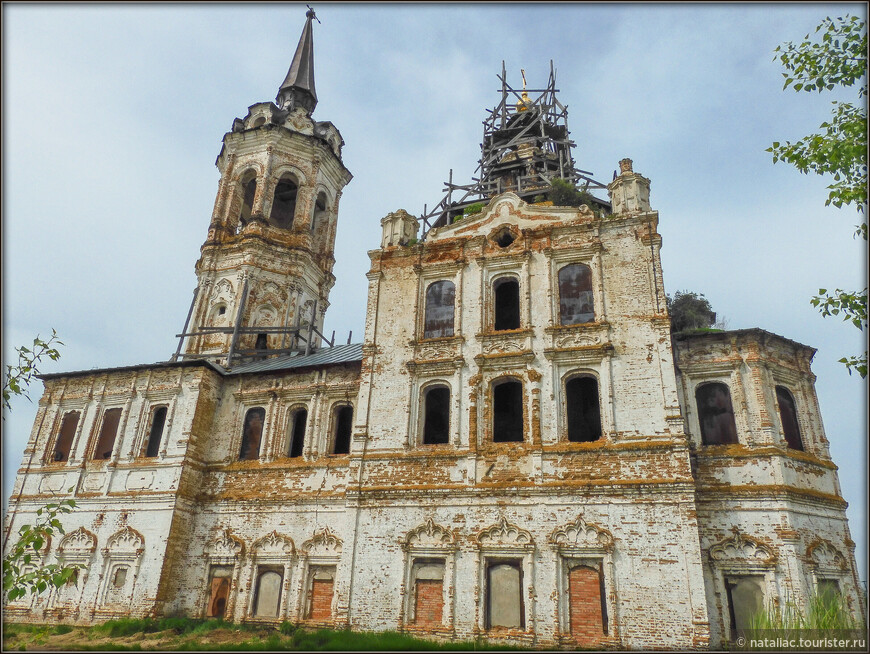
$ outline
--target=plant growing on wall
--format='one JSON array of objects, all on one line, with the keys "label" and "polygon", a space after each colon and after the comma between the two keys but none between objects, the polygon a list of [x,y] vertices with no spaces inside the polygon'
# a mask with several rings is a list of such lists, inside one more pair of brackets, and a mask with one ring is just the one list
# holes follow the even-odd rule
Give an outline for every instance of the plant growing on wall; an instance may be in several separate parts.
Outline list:
[{"label": "plant growing on wall", "polygon": [[554,178],[551,183],[550,189],[544,194],[535,197],[535,202],[550,201],[556,206],[569,206],[578,207],[585,204],[591,208],[596,207],[596,198],[583,189],[578,189],[569,181],[559,178]]},{"label": "plant growing on wall", "polygon": [[[786,70],[784,89],[790,86],[797,92],[820,92],[857,86],[857,103],[834,101],[831,119],[820,124],[820,133],[809,135],[795,142],[775,142],[766,150],[772,153],[774,162],[784,161],[793,165],[802,173],[812,172],[833,177],[825,204],[839,207],[854,204],[861,215],[866,216],[868,171],[867,152],[867,34],[865,22],[857,17],[848,15],[842,18],[827,18],[815,29],[822,41],[811,40],[809,33],[798,45],[789,42],[777,47],[774,61],[779,59]],[[852,291],[819,289],[819,294],[810,300],[824,317],[838,316],[863,331],[867,326],[867,286],[861,291]],[[867,350],[863,354],[848,356],[839,359],[851,373],[854,368],[863,378],[867,375]],[[866,217],[856,228],[855,235],[868,240]]]},{"label": "plant growing on wall", "polygon": [[668,311],[671,317],[671,333],[677,333],[696,330],[710,330],[716,322],[716,315],[709,302],[704,295],[686,291],[677,291],[673,297],[666,295]]},{"label": "plant growing on wall", "polygon": [[[23,525],[19,528],[17,541],[7,547],[3,560],[3,591],[9,601],[14,601],[28,593],[41,594],[51,587],[60,587],[68,582],[76,572],[77,566],[64,566],[58,563],[41,565],[41,552],[54,536],[65,533],[58,515],[69,513],[76,505],[75,500],[70,498],[47,504],[36,511],[37,519],[35,525]],[[18,365],[8,365],[3,387],[3,405],[5,410],[11,410],[11,399],[13,395],[23,395],[29,399],[29,383],[39,373],[38,366],[45,357],[55,361],[61,356],[56,346],[63,344],[58,338],[55,330],[47,341],[36,336],[31,347],[23,346],[15,349],[18,354]]]}]

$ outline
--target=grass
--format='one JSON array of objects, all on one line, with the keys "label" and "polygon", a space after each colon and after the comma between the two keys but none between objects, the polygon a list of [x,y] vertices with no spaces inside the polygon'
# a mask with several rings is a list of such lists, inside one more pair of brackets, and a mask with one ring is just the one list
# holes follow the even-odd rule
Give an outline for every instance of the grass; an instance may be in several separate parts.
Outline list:
[{"label": "grass", "polygon": [[[521,650],[525,648],[478,642],[442,642],[427,640],[392,631],[374,633],[324,629],[310,630],[285,621],[279,625],[237,624],[214,619],[202,620],[178,617],[167,617],[154,619],[121,618],[93,626],[4,624],[3,651],[18,650],[50,649],[88,651],[142,651],[147,650],[198,651],[377,651],[486,650],[490,651]],[[54,644],[52,638],[60,639]]]}]

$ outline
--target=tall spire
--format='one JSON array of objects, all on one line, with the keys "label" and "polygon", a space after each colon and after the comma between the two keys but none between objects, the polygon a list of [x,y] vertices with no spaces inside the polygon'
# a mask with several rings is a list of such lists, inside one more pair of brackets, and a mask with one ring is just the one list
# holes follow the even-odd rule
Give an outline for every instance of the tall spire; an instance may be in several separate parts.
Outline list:
[{"label": "tall spire", "polygon": [[316,19],[315,11],[310,8],[306,14],[307,19],[288,73],[279,90],[276,100],[277,105],[283,109],[293,110],[297,107],[303,107],[308,114],[312,113],[317,103],[314,78],[314,54],[312,30],[312,21]]}]

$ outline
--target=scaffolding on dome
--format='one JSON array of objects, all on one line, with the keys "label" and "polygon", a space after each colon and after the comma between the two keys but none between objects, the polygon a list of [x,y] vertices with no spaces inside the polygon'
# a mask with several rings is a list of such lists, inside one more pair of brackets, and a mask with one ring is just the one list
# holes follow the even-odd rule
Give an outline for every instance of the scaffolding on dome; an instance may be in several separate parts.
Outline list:
[{"label": "scaffolding on dome", "polygon": [[[556,98],[555,71],[551,59],[548,83],[545,89],[526,89],[523,71],[523,90],[519,91],[507,84],[504,61],[501,74],[501,100],[483,122],[484,128],[481,156],[471,184],[462,185],[454,183],[452,168],[444,188],[445,196],[430,212],[425,207],[420,218],[423,241],[431,229],[450,224],[470,206],[480,202],[486,203],[494,196],[510,191],[529,202],[548,190],[554,178],[561,178],[583,190],[606,189],[605,185],[593,179],[591,172],[577,169],[571,149],[575,144],[570,138],[567,121],[567,107]],[[609,201],[599,200],[602,206],[609,209]]]}]

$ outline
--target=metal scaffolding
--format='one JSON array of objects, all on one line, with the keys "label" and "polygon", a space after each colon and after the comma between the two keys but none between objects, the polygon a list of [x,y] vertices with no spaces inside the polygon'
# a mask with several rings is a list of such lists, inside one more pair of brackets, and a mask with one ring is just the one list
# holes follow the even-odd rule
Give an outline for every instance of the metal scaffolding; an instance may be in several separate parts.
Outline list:
[{"label": "metal scaffolding", "polygon": [[[523,90],[519,91],[507,84],[504,61],[499,79],[501,83],[501,100],[483,122],[484,128],[480,159],[471,184],[454,184],[452,168],[444,188],[445,196],[430,212],[425,209],[419,219],[422,224],[422,240],[432,228],[449,224],[462,215],[465,208],[479,202],[485,203],[498,194],[511,191],[527,201],[532,201],[547,190],[554,178],[561,178],[584,190],[607,189],[605,185],[593,179],[590,172],[577,169],[571,150],[575,143],[570,139],[567,120],[567,107],[556,98],[555,71],[551,60],[548,83],[545,89],[526,89],[523,71]],[[601,199],[602,206],[609,208],[609,203]]]}]

